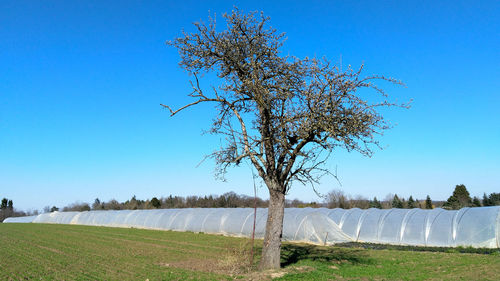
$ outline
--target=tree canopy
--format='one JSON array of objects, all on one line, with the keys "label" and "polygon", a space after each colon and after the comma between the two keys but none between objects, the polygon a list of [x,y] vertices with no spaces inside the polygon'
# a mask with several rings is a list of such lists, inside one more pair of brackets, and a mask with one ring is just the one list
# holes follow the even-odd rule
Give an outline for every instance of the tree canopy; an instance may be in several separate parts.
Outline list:
[{"label": "tree canopy", "polygon": [[[385,92],[373,83],[378,79],[397,84],[403,84],[395,79],[379,75],[362,77],[363,66],[356,70],[348,67],[344,70],[325,59],[308,58],[302,59],[291,56],[281,56],[280,49],[284,42],[285,35],[268,26],[269,18],[257,13],[243,14],[237,9],[231,14],[223,15],[227,22],[227,30],[217,31],[215,18],[210,18],[209,24],[195,23],[197,32],[185,34],[167,43],[178,48],[181,57],[180,66],[194,76],[192,83],[193,91],[190,95],[195,101],[170,112],[174,115],[184,109],[203,102],[217,103],[218,110],[210,132],[227,136],[226,145],[213,154],[222,173],[231,165],[238,164],[245,158],[250,159],[264,181],[275,177],[285,184],[281,187],[287,189],[294,180],[302,182],[317,182],[311,171],[321,169],[320,151],[330,151],[340,146],[350,151],[357,151],[368,156],[372,154],[373,145],[379,144],[375,137],[391,126],[376,109],[385,106],[408,106],[387,101]],[[210,89],[211,94],[202,88],[198,76],[204,72],[215,72],[224,82]],[[382,101],[371,103],[357,95],[361,88],[372,88],[383,97]],[[235,127],[235,119],[240,128]]]}]

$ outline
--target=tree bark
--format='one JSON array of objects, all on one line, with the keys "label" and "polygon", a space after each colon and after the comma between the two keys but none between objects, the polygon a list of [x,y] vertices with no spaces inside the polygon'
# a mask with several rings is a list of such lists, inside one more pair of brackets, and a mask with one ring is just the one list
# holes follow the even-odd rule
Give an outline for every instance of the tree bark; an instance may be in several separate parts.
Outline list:
[{"label": "tree bark", "polygon": [[280,191],[283,190],[277,183],[272,183],[270,187],[268,183],[268,185],[270,196],[268,211],[268,216],[266,226],[266,230],[262,252],[261,262],[259,267],[261,270],[270,269],[275,269],[280,268],[280,263],[281,241],[282,237],[285,199],[285,193]]}]

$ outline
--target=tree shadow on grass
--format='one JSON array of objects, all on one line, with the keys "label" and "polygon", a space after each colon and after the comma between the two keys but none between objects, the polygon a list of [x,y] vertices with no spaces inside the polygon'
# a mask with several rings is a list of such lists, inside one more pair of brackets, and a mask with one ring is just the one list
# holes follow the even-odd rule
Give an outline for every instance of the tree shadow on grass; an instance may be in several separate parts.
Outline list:
[{"label": "tree shadow on grass", "polygon": [[371,261],[362,249],[348,249],[333,247],[326,247],[302,244],[283,244],[281,252],[281,266],[284,267],[294,264],[302,260],[308,260],[340,263],[363,264],[369,264]]}]

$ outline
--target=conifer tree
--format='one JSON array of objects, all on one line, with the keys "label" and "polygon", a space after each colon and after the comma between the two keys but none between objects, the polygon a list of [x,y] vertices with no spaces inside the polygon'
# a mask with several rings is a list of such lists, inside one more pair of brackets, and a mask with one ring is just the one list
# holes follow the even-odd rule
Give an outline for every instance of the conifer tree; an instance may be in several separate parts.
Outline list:
[{"label": "conifer tree", "polygon": [[392,208],[402,208],[404,207],[403,203],[399,198],[397,195],[398,194],[395,194],[392,202]]},{"label": "conifer tree", "polygon": [[371,202],[370,200],[370,206],[368,207],[373,208],[383,209],[382,208],[382,204],[381,206],[380,200],[379,202],[375,196],[374,198]]},{"label": "conifer tree", "polygon": [[483,206],[492,206],[492,205],[487,195],[486,194],[485,192],[483,195]]},{"label": "conifer tree", "polygon": [[161,207],[161,203],[159,199],[155,197],[153,197],[150,202],[153,207],[155,208],[159,208]]},{"label": "conifer tree", "polygon": [[491,193],[488,197],[490,205],[493,206],[495,206],[500,205],[500,193]]},{"label": "conifer tree", "polygon": [[425,209],[433,209],[433,207],[431,199],[429,195],[427,195],[425,202]]},{"label": "conifer tree", "polygon": [[8,200],[7,198],[3,198],[1,202],[1,204],[0,208],[2,209],[6,209],[8,205]]},{"label": "conifer tree", "polygon": [[455,189],[452,195],[448,199],[443,206],[444,208],[449,209],[455,209],[453,210],[459,209],[464,207],[468,207],[472,205],[472,200],[469,193],[466,188],[465,185],[461,184],[460,185],[456,185]]},{"label": "conifer tree", "polygon": [[478,197],[474,196],[474,197],[472,201],[472,206],[475,207],[481,207],[481,203]]},{"label": "conifer tree", "polygon": [[415,201],[412,196],[411,194],[408,200],[407,207],[410,209],[412,209],[416,207],[415,205]]}]

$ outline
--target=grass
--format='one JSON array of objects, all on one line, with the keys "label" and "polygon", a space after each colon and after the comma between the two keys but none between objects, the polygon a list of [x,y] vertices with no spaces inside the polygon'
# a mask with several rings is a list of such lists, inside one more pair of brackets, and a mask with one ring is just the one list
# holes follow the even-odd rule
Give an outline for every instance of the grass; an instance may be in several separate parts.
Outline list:
[{"label": "grass", "polygon": [[70,225],[28,224],[0,224],[0,280],[178,280],[268,280],[274,278],[280,280],[497,280],[500,275],[500,256],[497,251],[493,253],[422,252],[415,249],[407,250],[398,248],[372,249],[355,246],[349,247],[325,247],[300,244],[284,243],[282,251],[282,269],[277,271],[256,272],[254,268],[257,262],[262,240],[255,241],[257,255],[253,266],[248,263],[249,239],[194,233]]},{"label": "grass", "polygon": [[360,248],[322,247],[285,245],[285,252],[305,251],[304,248],[311,249],[309,253],[297,254],[305,257],[298,260],[292,259],[293,268],[301,267],[312,268],[311,272],[291,272],[279,280],[302,280],[306,279],[313,280],[498,280],[500,273],[500,256],[496,254],[483,254],[428,252],[417,252],[413,250],[394,250],[390,249],[376,250]]}]

